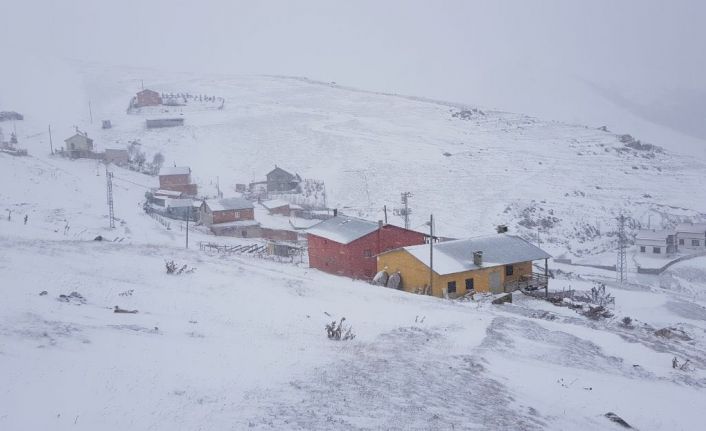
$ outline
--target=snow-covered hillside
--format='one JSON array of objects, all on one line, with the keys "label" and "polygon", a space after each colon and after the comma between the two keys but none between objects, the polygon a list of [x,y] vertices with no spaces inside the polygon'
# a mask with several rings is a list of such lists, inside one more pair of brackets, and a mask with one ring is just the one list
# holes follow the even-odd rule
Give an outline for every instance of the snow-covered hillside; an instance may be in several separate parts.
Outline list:
[{"label": "snow-covered hillside", "polygon": [[[706,398],[706,257],[678,263],[660,276],[630,274],[628,284],[616,285],[613,272],[554,264],[550,290],[589,290],[595,281],[606,283],[615,300],[611,318],[592,320],[570,309],[515,293],[512,304],[496,306],[484,301],[452,301],[404,293],[318,272],[301,265],[201,252],[194,243],[214,238],[199,227],[190,232],[191,248],[185,249],[183,223],[173,221],[170,231],[143,212],[140,203],[157,178],[113,167],[116,229],[108,229],[104,168],[92,160],[69,160],[48,155],[47,119],[25,111],[26,120],[16,124],[21,146],[29,149],[29,158],[0,154],[0,276],[3,298],[0,331],[0,430],[49,429],[218,429],[406,429],[592,430],[623,429],[604,416],[611,411],[639,430],[699,430]],[[77,115],[75,123],[93,136],[99,149],[122,147],[137,138],[148,155],[161,150],[169,164],[190,165],[201,188],[211,189],[217,175],[226,195],[233,184],[261,178],[274,164],[326,182],[330,205],[364,217],[381,218],[382,205],[395,206],[400,191],[412,191],[413,226],[420,226],[433,211],[441,234],[456,236],[483,235],[502,222],[530,238],[540,225],[542,241],[555,256],[596,254],[610,246],[613,217],[622,209],[637,222],[668,223],[683,217],[704,217],[706,194],[700,184],[706,161],[665,150],[630,149],[609,131],[392,95],[375,94],[299,79],[275,77],[213,77],[197,79],[184,75],[83,66],[83,83],[92,105],[94,125]],[[213,95],[227,99],[223,111],[206,106],[126,114],[127,104],[141,80],[158,91]],[[328,340],[323,325],[343,317],[354,328],[355,340]],[[144,119],[184,114],[185,127],[146,131]],[[196,270],[179,276],[165,274],[166,259]],[[71,133],[73,124],[53,125],[55,144]],[[100,130],[100,119],[111,119],[114,129]],[[673,358],[689,366],[673,369]],[[115,306],[138,313],[113,313]]]},{"label": "snow-covered hillside", "polygon": [[[75,97],[92,101],[93,124],[88,124],[87,108],[75,122],[94,137],[98,148],[124,148],[131,140],[139,140],[148,156],[161,151],[169,164],[190,165],[201,187],[214,185],[217,177],[227,194],[237,184],[261,179],[275,164],[306,177],[325,180],[329,205],[371,219],[382,219],[382,206],[399,207],[400,192],[412,191],[412,226],[421,228],[431,212],[435,214],[437,233],[455,237],[487,233],[503,222],[530,239],[538,235],[553,254],[582,256],[610,250],[616,215],[621,211],[632,217],[631,226],[672,224],[681,218],[702,219],[706,218],[706,191],[698,185],[706,168],[706,160],[670,151],[674,142],[652,142],[666,150],[647,150],[627,147],[617,134],[590,127],[536,119],[522,115],[458,106],[448,103],[360,91],[302,79],[279,77],[209,77],[199,79],[189,75],[82,65],[79,70],[86,92]],[[201,94],[226,98],[224,109],[191,103],[186,107],[143,108],[141,112],[128,114],[125,108],[141,84],[161,92]],[[46,124],[37,124],[29,111],[20,129],[21,141],[35,154],[48,151]],[[153,130],[145,129],[145,118],[184,116],[185,127]],[[60,137],[70,136],[72,125],[55,126]],[[99,119],[110,119],[115,127],[101,131]]]},{"label": "snow-covered hillside", "polygon": [[[176,247],[73,240],[24,238],[22,223],[2,221],[0,272],[3,282],[3,312],[0,316],[0,368],[4,387],[0,393],[0,428],[7,430],[36,429],[367,429],[617,429],[603,415],[613,411],[638,429],[685,430],[699,428],[706,384],[705,342],[706,308],[646,286],[633,285],[629,290],[610,288],[617,299],[614,319],[594,323],[570,310],[516,295],[514,305],[461,303],[403,293],[292,266],[242,258],[222,258]],[[326,339],[324,324],[345,316],[357,336],[353,341],[337,342]],[[682,328],[692,339],[687,341],[657,337],[653,330],[667,326]],[[165,258],[197,269],[191,274],[175,276],[164,273]],[[560,279],[552,287],[588,288],[590,283],[576,279]],[[672,356],[691,360],[692,372],[671,369]],[[85,299],[62,302],[57,297],[76,291]],[[633,328],[622,328],[618,319],[628,315],[635,319]],[[113,306],[139,310],[138,314],[113,313]]]}]

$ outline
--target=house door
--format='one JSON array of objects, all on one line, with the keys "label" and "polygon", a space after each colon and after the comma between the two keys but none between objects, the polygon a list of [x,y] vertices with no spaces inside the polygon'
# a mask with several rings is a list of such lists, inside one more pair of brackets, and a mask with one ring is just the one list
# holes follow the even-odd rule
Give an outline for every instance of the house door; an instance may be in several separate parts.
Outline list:
[{"label": "house door", "polygon": [[498,272],[491,272],[489,275],[489,285],[491,293],[501,293],[503,292],[500,280],[500,273]]}]

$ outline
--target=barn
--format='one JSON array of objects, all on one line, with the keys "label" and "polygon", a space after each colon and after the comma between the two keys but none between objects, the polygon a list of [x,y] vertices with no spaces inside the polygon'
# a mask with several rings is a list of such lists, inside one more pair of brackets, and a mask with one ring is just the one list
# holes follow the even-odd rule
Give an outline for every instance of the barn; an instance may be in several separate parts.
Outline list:
[{"label": "barn", "polygon": [[424,244],[427,238],[425,234],[395,226],[342,215],[338,215],[314,226],[307,231],[309,261],[311,267],[333,274],[359,279],[372,279],[376,272],[376,255],[389,250],[412,245]]},{"label": "barn", "polygon": [[175,167],[161,167],[159,174],[159,188],[162,190],[167,190],[179,192],[189,196],[195,196],[197,193],[197,185],[191,183],[191,169],[188,167]]}]

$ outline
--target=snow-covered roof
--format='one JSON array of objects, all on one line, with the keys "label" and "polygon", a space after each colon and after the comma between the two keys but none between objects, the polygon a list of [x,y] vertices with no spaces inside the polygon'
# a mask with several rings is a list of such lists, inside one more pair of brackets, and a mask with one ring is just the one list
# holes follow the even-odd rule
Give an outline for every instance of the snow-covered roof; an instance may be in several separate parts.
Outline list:
[{"label": "snow-covered roof", "polygon": [[280,199],[273,199],[275,200],[270,200],[261,202],[262,206],[268,209],[271,209],[278,208],[286,206],[290,206],[290,202]]},{"label": "snow-covered roof", "polygon": [[706,223],[682,223],[676,226],[676,232],[685,233],[689,233],[702,235],[706,235]]},{"label": "snow-covered roof", "polygon": [[215,223],[210,226],[218,228],[231,227],[242,227],[259,226],[259,222],[255,220],[238,220],[240,221],[235,221],[220,223]]},{"label": "snow-covered roof", "polygon": [[640,230],[636,235],[636,240],[653,240],[666,241],[669,235],[675,235],[675,232],[670,230],[656,230]]},{"label": "snow-covered roof", "polygon": [[72,136],[64,140],[66,142],[72,141],[78,139],[78,140],[82,140],[86,142],[91,142],[92,144],[93,140],[92,139],[87,137],[87,135],[81,133],[77,133]]},{"label": "snow-covered roof", "polygon": [[340,215],[321,222],[306,231],[307,233],[331,240],[343,244],[347,244],[373,232],[378,229],[378,223],[343,215]]},{"label": "snow-covered roof", "polygon": [[172,208],[185,207],[189,207],[194,205],[194,202],[190,199],[166,199],[165,206],[168,207]]},{"label": "snow-covered roof", "polygon": [[244,209],[250,209],[254,207],[252,203],[246,199],[237,197],[224,199],[216,200],[211,200],[205,201],[206,205],[213,211],[239,210]]},{"label": "snow-covered roof", "polygon": [[309,229],[319,224],[322,220],[314,219],[307,219],[293,217],[289,219],[289,222],[293,228],[298,230],[305,229]]},{"label": "snow-covered roof", "polygon": [[160,170],[159,174],[160,176],[169,175],[186,175],[191,173],[191,171],[189,167],[183,167],[169,166],[167,167],[162,167]]},{"label": "snow-covered roof", "polygon": [[[513,264],[541,259],[550,258],[549,254],[521,238],[513,235],[501,234],[494,234],[478,237],[437,243],[433,245],[433,269],[438,275],[443,275],[474,270],[484,267],[488,267]],[[406,247],[404,249],[425,265],[429,267],[429,244]],[[477,251],[483,251],[482,263],[480,267],[473,263],[473,253]]]},{"label": "snow-covered roof", "polygon": [[159,189],[154,192],[154,196],[155,195],[178,197],[182,195],[182,192],[169,190]]}]

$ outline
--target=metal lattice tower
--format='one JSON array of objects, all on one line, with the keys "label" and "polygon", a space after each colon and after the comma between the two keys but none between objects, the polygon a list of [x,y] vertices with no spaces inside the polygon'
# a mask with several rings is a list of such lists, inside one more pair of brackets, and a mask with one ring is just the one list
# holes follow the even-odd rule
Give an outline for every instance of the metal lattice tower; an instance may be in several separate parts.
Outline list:
[{"label": "metal lattice tower", "polygon": [[617,218],[618,222],[618,250],[616,268],[616,280],[622,284],[627,280],[627,261],[626,257],[627,241],[625,230],[625,224],[626,218],[622,214]]},{"label": "metal lattice tower", "polygon": [[107,200],[109,215],[110,228],[115,228],[114,208],[113,197],[113,192],[112,181],[113,173],[108,171],[108,168],[106,164],[106,173],[107,195]]},{"label": "metal lattice tower", "polygon": [[409,229],[409,216],[410,212],[409,205],[409,198],[413,196],[411,192],[404,192],[402,193],[401,194],[401,199],[402,203],[404,206],[403,212],[405,225],[405,229]]}]

